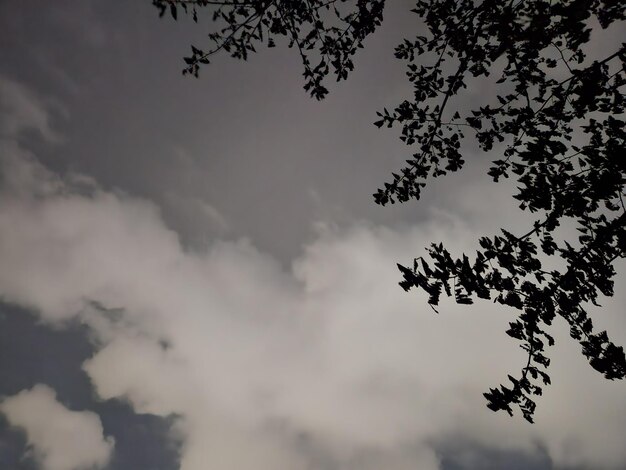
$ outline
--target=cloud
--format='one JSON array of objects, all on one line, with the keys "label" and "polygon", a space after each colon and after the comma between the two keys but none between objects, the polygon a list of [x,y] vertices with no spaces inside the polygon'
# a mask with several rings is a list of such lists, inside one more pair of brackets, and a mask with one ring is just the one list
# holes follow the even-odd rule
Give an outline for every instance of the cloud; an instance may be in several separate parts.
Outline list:
[{"label": "cloud", "polygon": [[[434,315],[420,295],[406,295],[398,288],[395,262],[407,262],[432,240],[443,240],[458,251],[472,250],[477,233],[452,214],[434,213],[430,221],[417,226],[394,229],[359,222],[344,230],[320,224],[318,234],[288,269],[247,241],[213,241],[205,251],[183,250],[176,233],[166,228],[155,204],[122,193],[106,192],[92,185],[87,192],[74,181],[61,180],[23,152],[7,152],[1,161],[4,175],[21,175],[0,197],[0,294],[5,300],[36,309],[43,320],[56,325],[77,317],[90,326],[98,351],[83,365],[101,399],[126,399],[137,412],[178,417],[175,433],[182,440],[181,469],[227,468],[234,470],[260,469],[337,468],[439,469],[439,450],[458,440],[498,450],[532,453],[542,447],[557,465],[624,468],[626,454],[621,437],[626,433],[624,383],[607,383],[586,364],[562,327],[559,345],[553,349],[552,385],[540,401],[536,426],[486,410],[481,393],[524,363],[522,351],[503,333],[511,318],[508,310],[486,303],[463,309],[447,303]],[[604,310],[604,323],[614,332],[626,331],[618,301]],[[103,450],[94,448],[90,458],[100,463]],[[50,390],[35,394],[50,397]]]},{"label": "cloud", "polygon": [[0,412],[4,413],[11,425],[22,428],[26,433],[29,445],[32,449],[35,459],[40,463],[42,470],[75,470],[103,468],[108,463],[114,444],[112,438],[105,437],[99,417],[91,411],[72,411],[57,401],[55,392],[48,386],[39,384],[29,390],[25,390],[0,402]]},{"label": "cloud", "polygon": [[50,123],[49,106],[37,98],[31,91],[20,84],[5,77],[0,76],[0,136],[13,138],[20,134],[22,131],[32,129],[37,130],[44,139],[50,142],[58,142],[60,139],[59,135],[53,130]]}]

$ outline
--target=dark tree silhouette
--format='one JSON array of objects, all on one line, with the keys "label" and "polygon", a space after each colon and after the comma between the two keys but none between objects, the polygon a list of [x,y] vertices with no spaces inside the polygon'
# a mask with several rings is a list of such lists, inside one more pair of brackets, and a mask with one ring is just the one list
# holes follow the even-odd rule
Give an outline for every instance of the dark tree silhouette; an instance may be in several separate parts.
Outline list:
[{"label": "dark tree silhouette", "polygon": [[[613,296],[614,262],[626,254],[626,207],[623,202],[626,179],[626,132],[624,126],[626,71],[626,43],[618,44],[603,57],[590,61],[584,52],[592,31],[626,21],[626,1],[620,0],[417,0],[413,11],[425,22],[423,34],[406,40],[395,49],[396,57],[406,62],[407,76],[413,86],[413,95],[390,111],[380,112],[376,126],[400,127],[402,140],[416,150],[403,168],[373,196],[380,205],[418,199],[428,179],[459,170],[463,167],[462,143],[466,133],[475,138],[482,149],[498,154],[488,172],[495,181],[511,177],[518,181],[516,199],[521,210],[536,214],[536,221],[524,235],[502,230],[501,234],[482,238],[476,255],[454,258],[442,244],[432,244],[426,257],[416,258],[409,267],[401,266],[403,289],[419,288],[427,292],[431,306],[437,306],[442,292],[464,305],[477,298],[490,299],[519,311],[506,334],[520,341],[529,358],[517,377],[509,376],[510,384],[485,392],[489,408],[513,413],[514,404],[531,423],[535,407],[534,399],[550,381],[545,350],[555,342],[548,329],[557,315],[569,324],[571,337],[579,342],[592,367],[611,380],[626,377],[626,360],[623,348],[612,344],[605,331],[596,332],[585,307],[597,304],[599,296]],[[272,47],[281,36],[299,52],[304,67],[305,89],[318,100],[328,93],[322,82],[330,73],[342,81],[353,68],[352,56],[383,21],[384,0],[243,0],[221,1],[193,0],[152,0],[161,14],[185,11],[197,21],[205,13],[217,28],[208,35],[214,46],[207,51],[193,45],[184,73],[198,75],[199,67],[220,50],[242,60],[260,43]],[[461,93],[470,79],[497,73],[497,91],[477,108],[465,113],[450,106],[454,98]],[[556,232],[565,221],[575,224],[580,234],[569,239]],[[541,261],[551,258],[560,260],[561,268],[546,270]]]}]

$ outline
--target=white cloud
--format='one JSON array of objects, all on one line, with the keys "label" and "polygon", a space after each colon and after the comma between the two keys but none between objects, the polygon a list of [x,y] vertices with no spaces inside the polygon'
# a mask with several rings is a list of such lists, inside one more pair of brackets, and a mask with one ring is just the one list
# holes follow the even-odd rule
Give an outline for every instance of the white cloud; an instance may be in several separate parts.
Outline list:
[{"label": "white cloud", "polygon": [[[454,217],[438,215],[422,226],[394,230],[360,223],[346,230],[325,227],[288,270],[247,242],[214,242],[204,253],[186,252],[149,202],[96,189],[81,195],[23,154],[4,163],[5,171],[37,176],[21,179],[20,189],[0,197],[0,293],[4,299],[37,309],[45,321],[61,322],[78,315],[91,326],[100,349],[83,365],[101,398],[126,398],[138,412],[180,416],[176,430],[184,439],[181,470],[212,468],[287,470],[309,467],[317,459],[332,462],[335,468],[438,469],[437,447],[455,438],[498,449],[532,452],[541,444],[558,465],[586,464],[594,468],[624,468],[626,453],[621,438],[626,432],[624,383],[608,383],[589,368],[562,328],[562,344],[554,349],[553,384],[540,401],[535,426],[486,410],[481,393],[523,364],[522,351],[504,334],[511,312],[485,302],[468,309],[446,304],[438,316],[426,307],[424,297],[404,294],[399,288],[395,261],[407,262],[433,240],[442,240],[460,250],[470,250],[477,234]],[[615,304],[602,313],[616,340],[624,342],[625,320]],[[107,315],[90,301],[123,312],[117,316]],[[40,187],[50,188],[34,197],[31,193]]]},{"label": "white cloud", "polygon": [[32,449],[35,458],[41,466],[42,470],[77,470],[103,468],[108,463],[113,446],[113,440],[104,436],[100,419],[95,413],[87,411],[72,411],[57,401],[55,392],[49,387],[41,384],[0,401],[0,412],[4,413],[10,423],[14,426],[23,428],[26,433],[29,445]]}]

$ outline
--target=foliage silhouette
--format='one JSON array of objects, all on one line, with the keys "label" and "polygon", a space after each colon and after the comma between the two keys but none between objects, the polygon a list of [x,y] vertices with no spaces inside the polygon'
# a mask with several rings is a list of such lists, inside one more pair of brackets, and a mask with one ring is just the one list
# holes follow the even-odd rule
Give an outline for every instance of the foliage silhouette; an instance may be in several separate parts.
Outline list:
[{"label": "foliage silhouette", "polygon": [[[400,285],[407,291],[415,287],[427,291],[432,308],[438,304],[442,292],[464,305],[477,298],[490,299],[519,311],[506,334],[520,341],[529,358],[518,377],[508,376],[510,383],[485,393],[490,410],[513,412],[513,405],[519,407],[525,419],[532,422],[535,405],[533,396],[542,394],[542,386],[549,384],[547,348],[555,343],[547,329],[558,315],[569,324],[571,337],[579,342],[592,367],[611,380],[626,377],[626,360],[623,348],[612,344],[605,331],[596,332],[585,307],[597,304],[599,295],[613,296],[614,261],[626,255],[626,207],[623,200],[626,177],[626,133],[624,126],[626,71],[626,44],[618,44],[602,58],[589,61],[584,51],[594,29],[605,28],[626,21],[626,3],[622,0],[417,0],[412,11],[425,22],[425,34],[404,40],[395,50],[396,57],[404,61],[414,94],[390,111],[379,112],[376,126],[400,127],[402,141],[417,149],[402,170],[373,195],[379,205],[418,199],[428,178],[439,177],[463,168],[462,142],[470,132],[483,150],[500,154],[488,171],[495,182],[510,177],[517,179],[518,191],[514,196],[522,210],[535,214],[537,219],[527,233],[518,236],[503,229],[501,234],[481,238],[477,255],[454,258],[442,244],[433,244],[428,250],[428,259],[417,257],[409,267],[398,265],[403,277]],[[198,20],[200,14],[207,12],[217,29],[208,35],[213,45],[207,52],[193,45],[183,73],[198,75],[200,67],[221,50],[244,61],[258,43],[273,47],[281,36],[299,52],[304,68],[305,90],[319,100],[328,93],[322,82],[331,73],[340,81],[354,68],[352,57],[383,20],[384,0],[152,0],[162,16],[168,11],[175,20],[180,10]],[[451,101],[466,87],[469,79],[498,73],[496,100],[462,114],[461,109],[450,109]],[[556,229],[565,222],[574,223],[580,234],[576,239],[560,237]],[[560,258],[563,268],[545,270],[541,259]]]}]

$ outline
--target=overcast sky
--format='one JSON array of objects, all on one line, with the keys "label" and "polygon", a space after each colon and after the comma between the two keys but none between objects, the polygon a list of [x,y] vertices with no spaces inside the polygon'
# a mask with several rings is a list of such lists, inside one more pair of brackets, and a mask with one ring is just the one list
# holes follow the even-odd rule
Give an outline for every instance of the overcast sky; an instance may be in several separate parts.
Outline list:
[{"label": "overcast sky", "polygon": [[[181,76],[182,60],[192,42],[200,42],[209,25],[160,19],[149,1],[0,1],[0,383],[0,468],[10,470],[299,470],[626,469],[626,383],[607,381],[591,369],[561,323],[555,325],[557,344],[550,352],[552,384],[538,400],[535,425],[487,410],[482,394],[525,364],[524,352],[504,333],[515,312],[488,302],[461,308],[445,301],[436,315],[420,294],[401,291],[396,262],[408,263],[432,241],[444,241],[456,253],[475,249],[477,236],[492,234],[501,226],[523,229],[530,221],[514,210],[510,186],[492,184],[486,174],[488,158],[469,149],[467,170],[431,184],[422,201],[382,208],[370,196],[411,155],[394,131],[372,127],[376,110],[396,104],[410,90],[401,64],[393,58],[393,45],[421,26],[408,12],[411,2],[390,2],[383,27],[367,41],[349,81],[332,87],[328,99],[317,103],[304,93],[298,54],[286,48],[265,49],[245,63],[220,57],[196,79]],[[619,274],[615,298],[605,300],[595,323],[620,344],[626,344],[624,276]],[[476,82],[467,92],[466,103],[484,98],[490,86]],[[625,40],[623,29],[598,38],[596,48]]]}]

